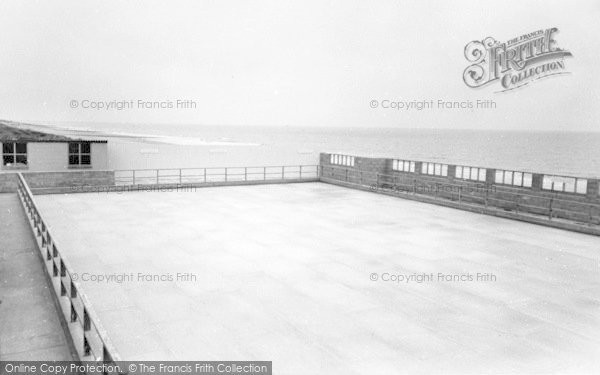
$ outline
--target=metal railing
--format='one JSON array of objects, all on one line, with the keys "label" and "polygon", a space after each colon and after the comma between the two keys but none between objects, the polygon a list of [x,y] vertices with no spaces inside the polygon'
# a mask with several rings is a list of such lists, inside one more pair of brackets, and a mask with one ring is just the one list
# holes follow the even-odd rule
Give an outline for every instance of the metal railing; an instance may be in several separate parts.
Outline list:
[{"label": "metal railing", "polygon": [[292,166],[269,166],[247,167],[221,167],[199,168],[155,169],[115,170],[115,185],[123,185],[198,184],[219,182],[254,181],[292,180],[315,179],[319,177],[319,165],[294,165]]},{"label": "metal railing", "polygon": [[564,196],[553,192],[524,190],[517,187],[464,181],[460,184],[435,180],[428,176],[393,175],[336,166],[323,166],[321,172],[321,178],[328,178],[377,190],[393,193],[426,196],[435,200],[444,200],[456,202],[460,205],[479,205],[486,209],[496,210],[511,211],[518,215],[534,215],[538,217],[543,217],[550,221],[557,219],[563,219],[590,226],[595,225],[600,225],[600,204],[589,200],[584,196]]},{"label": "metal railing", "polygon": [[68,324],[70,334],[81,361],[102,361],[106,363],[111,363],[120,360],[104,329],[101,325],[86,296],[77,283],[73,281],[72,268],[65,257],[61,255],[57,241],[52,236],[35,203],[30,189],[21,173],[18,173],[17,193],[22,203],[35,236],[38,247],[62,310]]}]

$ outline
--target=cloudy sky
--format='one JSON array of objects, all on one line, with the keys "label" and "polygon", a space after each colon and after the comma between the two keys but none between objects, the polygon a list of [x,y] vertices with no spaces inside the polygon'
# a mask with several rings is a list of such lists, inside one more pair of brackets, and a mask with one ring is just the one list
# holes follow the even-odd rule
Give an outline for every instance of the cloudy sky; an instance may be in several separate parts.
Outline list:
[{"label": "cloudy sky", "polygon": [[[27,121],[134,122],[263,125],[358,126],[424,128],[530,129],[592,131],[600,129],[600,76],[597,71],[600,64],[600,0],[579,1],[431,1],[281,0],[265,1],[220,0],[210,1],[1,1],[0,8],[0,118]],[[571,51],[574,57],[564,61],[571,74],[545,79],[518,90],[498,94],[499,84],[474,90],[466,86],[461,77],[468,64],[463,54],[466,43],[490,36],[503,41],[537,30],[558,27],[558,46]],[[459,101],[490,99],[498,103],[495,110],[459,110],[403,111],[370,107],[371,100],[436,100]],[[123,100],[172,101],[179,99],[196,101],[197,108],[189,110],[167,109],[96,110],[70,107],[70,102]]]}]

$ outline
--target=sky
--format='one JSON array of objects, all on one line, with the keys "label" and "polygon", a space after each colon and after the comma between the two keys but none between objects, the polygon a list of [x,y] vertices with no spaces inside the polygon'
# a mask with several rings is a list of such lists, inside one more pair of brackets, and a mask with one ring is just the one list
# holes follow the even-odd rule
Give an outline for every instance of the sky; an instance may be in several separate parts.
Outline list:
[{"label": "sky", "polygon": [[[180,123],[222,125],[318,126],[525,130],[593,131],[600,130],[600,75],[596,72],[600,64],[600,1],[547,0],[541,1],[440,1],[273,0],[246,1],[230,0],[200,1],[23,1],[1,0],[0,13],[0,119],[36,122],[67,122]],[[574,55],[564,61],[569,74],[543,79],[519,89],[500,93],[498,83],[477,89],[467,87],[461,77],[469,64],[464,55],[465,44],[491,36],[502,42],[536,30],[557,27],[556,44]],[[437,100],[475,103],[478,99],[495,101],[495,109],[461,109],[402,110],[383,108],[383,102]],[[140,108],[140,102],[170,102],[176,107],[177,100],[194,102],[196,108]],[[131,109],[95,109],[92,103],[104,103],[134,101]]]}]

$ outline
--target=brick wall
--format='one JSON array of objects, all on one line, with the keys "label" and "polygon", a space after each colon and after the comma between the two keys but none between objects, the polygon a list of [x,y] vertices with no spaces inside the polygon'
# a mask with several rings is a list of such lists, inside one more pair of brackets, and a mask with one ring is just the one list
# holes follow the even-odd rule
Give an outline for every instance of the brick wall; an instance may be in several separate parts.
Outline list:
[{"label": "brick wall", "polygon": [[379,158],[355,157],[354,166],[350,167],[334,164],[331,163],[331,154],[327,153],[320,153],[320,166],[338,166],[350,169],[351,170],[361,170],[382,173],[382,174],[391,172],[392,168],[391,159]]}]

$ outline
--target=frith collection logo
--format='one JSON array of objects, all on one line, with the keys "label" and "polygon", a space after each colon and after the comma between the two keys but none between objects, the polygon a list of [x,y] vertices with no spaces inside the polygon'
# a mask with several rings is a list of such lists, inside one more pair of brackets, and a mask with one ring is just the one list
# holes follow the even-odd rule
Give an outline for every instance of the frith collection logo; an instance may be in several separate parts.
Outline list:
[{"label": "frith collection logo", "polygon": [[539,30],[512,39],[504,43],[500,43],[491,37],[486,38],[481,41],[472,41],[465,46],[464,54],[467,60],[473,64],[466,68],[463,74],[463,79],[466,85],[472,88],[478,88],[494,82],[498,81],[502,87],[500,91],[506,91],[521,87],[541,78],[566,74],[564,59],[573,55],[568,51],[558,47],[554,37],[558,31],[557,27],[544,30]]}]

